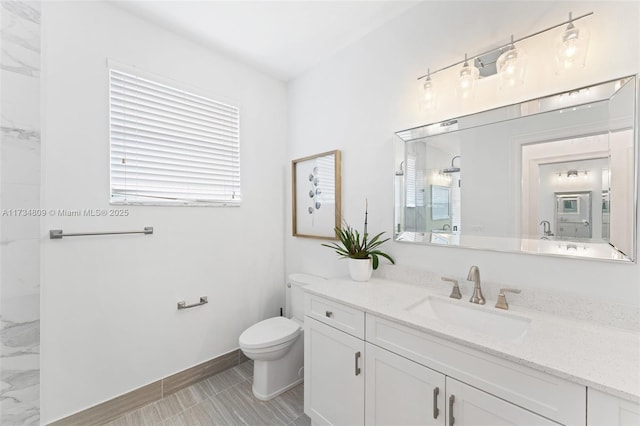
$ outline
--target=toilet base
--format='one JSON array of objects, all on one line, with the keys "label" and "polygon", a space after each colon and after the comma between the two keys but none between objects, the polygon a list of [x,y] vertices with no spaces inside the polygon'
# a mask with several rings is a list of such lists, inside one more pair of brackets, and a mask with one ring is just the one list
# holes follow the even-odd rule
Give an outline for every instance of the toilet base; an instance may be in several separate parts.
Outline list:
[{"label": "toilet base", "polygon": [[303,367],[304,359],[304,340],[302,332],[296,339],[291,348],[283,357],[277,360],[266,361],[254,360],[254,371],[252,391],[254,395],[257,399],[265,401],[273,398],[288,390],[302,382],[304,377]]},{"label": "toilet base", "polygon": [[303,382],[303,378],[301,378],[296,381],[285,387],[269,395],[263,395],[259,393],[260,392],[256,390],[255,386],[252,386],[252,390],[254,397],[258,399],[263,401],[267,401],[281,394]]}]

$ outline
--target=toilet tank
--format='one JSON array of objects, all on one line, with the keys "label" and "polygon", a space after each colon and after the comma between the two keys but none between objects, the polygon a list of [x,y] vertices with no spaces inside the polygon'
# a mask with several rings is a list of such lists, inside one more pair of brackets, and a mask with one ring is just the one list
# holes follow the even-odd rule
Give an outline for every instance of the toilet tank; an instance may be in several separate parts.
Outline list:
[{"label": "toilet tank", "polygon": [[304,294],[303,287],[307,285],[324,281],[326,280],[321,277],[304,274],[297,273],[288,275],[287,289],[289,292],[291,306],[290,317],[294,318],[303,323],[304,315]]}]

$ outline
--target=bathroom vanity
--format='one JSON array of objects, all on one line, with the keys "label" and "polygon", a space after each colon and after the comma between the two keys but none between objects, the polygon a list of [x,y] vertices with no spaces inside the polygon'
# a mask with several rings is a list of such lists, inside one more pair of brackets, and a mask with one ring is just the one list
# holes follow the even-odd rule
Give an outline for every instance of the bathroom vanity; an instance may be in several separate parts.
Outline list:
[{"label": "bathroom vanity", "polygon": [[410,424],[447,425],[483,424],[544,425],[609,425],[640,424],[640,337],[637,333],[556,316],[511,305],[509,310],[495,309],[493,297],[483,306],[470,304],[467,297],[457,300],[431,288],[378,279],[365,283],[336,279],[305,287],[305,412],[315,424],[353,425]]}]

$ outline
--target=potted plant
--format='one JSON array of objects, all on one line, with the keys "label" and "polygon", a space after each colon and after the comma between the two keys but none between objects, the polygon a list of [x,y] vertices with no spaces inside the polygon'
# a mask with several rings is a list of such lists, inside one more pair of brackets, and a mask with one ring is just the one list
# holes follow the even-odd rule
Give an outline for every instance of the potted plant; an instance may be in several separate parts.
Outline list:
[{"label": "potted plant", "polygon": [[365,208],[365,214],[364,233],[361,235],[358,230],[352,227],[345,222],[342,228],[335,227],[335,231],[340,243],[335,243],[321,244],[324,246],[333,249],[340,257],[349,259],[349,267],[351,278],[356,281],[369,281],[372,271],[378,268],[379,264],[379,257],[383,257],[395,265],[394,259],[388,254],[380,250],[380,246],[390,238],[380,239],[385,232],[381,232],[370,239],[367,230],[367,208]]}]

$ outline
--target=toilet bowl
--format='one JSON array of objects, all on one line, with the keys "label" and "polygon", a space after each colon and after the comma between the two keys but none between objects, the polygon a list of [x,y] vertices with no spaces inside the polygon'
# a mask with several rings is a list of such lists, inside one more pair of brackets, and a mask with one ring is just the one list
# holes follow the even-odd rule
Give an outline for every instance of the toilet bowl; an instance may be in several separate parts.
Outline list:
[{"label": "toilet bowl", "polygon": [[292,318],[280,317],[272,317],[259,322],[246,329],[239,337],[239,344],[240,348],[246,356],[254,361],[254,373],[252,390],[255,397],[261,400],[269,400],[302,382],[303,378],[304,343],[303,332],[304,308],[302,287],[309,284],[323,280],[322,278],[301,274],[293,274],[288,277],[287,290],[290,294]]},{"label": "toilet bowl", "polygon": [[282,317],[274,317],[262,321],[250,327],[242,333],[239,339],[240,348],[247,357],[254,360],[253,394],[260,400],[268,400],[282,393],[301,382],[303,378],[303,331],[302,324],[295,320]]}]

